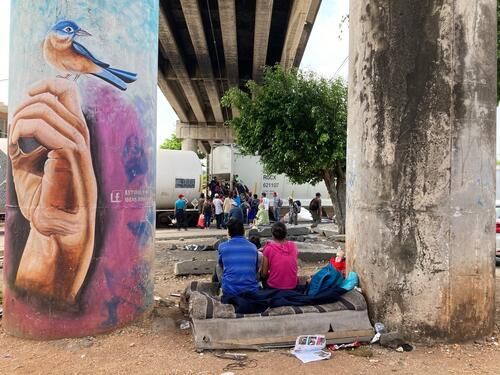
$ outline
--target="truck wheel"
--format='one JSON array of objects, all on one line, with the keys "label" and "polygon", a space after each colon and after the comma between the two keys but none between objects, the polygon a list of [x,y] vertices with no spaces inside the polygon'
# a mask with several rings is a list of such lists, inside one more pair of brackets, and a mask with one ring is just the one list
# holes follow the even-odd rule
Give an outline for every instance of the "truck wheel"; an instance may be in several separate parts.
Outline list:
[{"label": "truck wheel", "polygon": [[167,213],[159,213],[157,216],[157,226],[162,227],[166,227],[172,224],[172,221]]}]

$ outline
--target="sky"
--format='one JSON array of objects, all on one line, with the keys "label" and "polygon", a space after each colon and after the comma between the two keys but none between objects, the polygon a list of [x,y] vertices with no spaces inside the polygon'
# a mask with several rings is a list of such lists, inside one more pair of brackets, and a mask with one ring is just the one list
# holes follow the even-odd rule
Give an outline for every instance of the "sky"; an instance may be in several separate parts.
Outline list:
[{"label": "sky", "polygon": [[[341,24],[342,17],[348,14],[349,6],[349,0],[330,0],[323,1],[320,9],[301,63],[301,68],[314,71],[326,77],[342,76],[347,81],[348,69],[348,46],[348,26],[345,22]],[[9,40],[10,0],[0,0],[0,102],[8,103]],[[157,119],[157,140],[158,146],[175,131],[175,124],[178,119],[175,113],[159,89],[158,88]],[[497,161],[500,160],[500,139],[497,135]],[[500,118],[500,110],[497,108],[497,118]],[[499,123],[497,119],[497,134],[499,133]],[[328,42],[325,44],[325,37]]]}]

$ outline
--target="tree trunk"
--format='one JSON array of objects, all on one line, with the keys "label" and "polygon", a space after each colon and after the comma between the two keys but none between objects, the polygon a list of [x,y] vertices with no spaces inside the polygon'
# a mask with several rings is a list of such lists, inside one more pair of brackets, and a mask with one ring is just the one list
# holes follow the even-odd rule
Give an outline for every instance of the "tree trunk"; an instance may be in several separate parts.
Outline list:
[{"label": "tree trunk", "polygon": [[324,171],[323,178],[333,205],[339,232],[339,234],[345,234],[345,223],[346,201],[346,185],[345,172],[339,162],[337,163],[334,168]]}]

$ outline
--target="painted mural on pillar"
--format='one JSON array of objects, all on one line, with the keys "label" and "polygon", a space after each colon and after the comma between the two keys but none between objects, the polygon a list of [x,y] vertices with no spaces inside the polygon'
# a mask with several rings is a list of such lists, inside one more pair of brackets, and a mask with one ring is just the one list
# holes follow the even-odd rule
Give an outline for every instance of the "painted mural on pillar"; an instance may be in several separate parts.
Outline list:
[{"label": "painted mural on pillar", "polygon": [[[138,2],[116,15],[117,1],[91,0],[69,4],[65,1],[50,0],[34,7],[30,1],[16,0],[12,3],[12,25],[27,24],[34,25],[31,35],[12,29],[11,101],[16,109],[9,122],[9,154],[11,163],[7,204],[4,284],[5,326],[10,333],[25,337],[46,338],[81,336],[104,331],[129,323],[151,306],[153,289],[151,270],[153,262],[155,154],[156,139],[157,1]],[[55,12],[51,21],[46,15]],[[25,51],[33,51],[30,57]]]}]

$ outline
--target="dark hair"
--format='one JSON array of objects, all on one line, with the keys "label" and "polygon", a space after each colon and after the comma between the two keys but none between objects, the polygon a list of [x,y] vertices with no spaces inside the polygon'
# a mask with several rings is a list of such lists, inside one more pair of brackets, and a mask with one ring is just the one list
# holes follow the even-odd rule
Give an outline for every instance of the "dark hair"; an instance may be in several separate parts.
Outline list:
[{"label": "dark hair", "polygon": [[257,199],[259,197],[257,196],[259,195],[255,194],[253,195],[254,199]]},{"label": "dark hair", "polygon": [[285,224],[281,222],[276,222],[272,227],[271,229],[272,235],[275,239],[280,240],[282,240],[286,238],[287,234],[287,229]]},{"label": "dark hair", "polygon": [[261,239],[257,236],[253,236],[249,238],[249,242],[253,243],[257,248],[258,249],[260,249],[262,246],[260,240]]},{"label": "dark hair", "polygon": [[319,193],[320,192],[316,193],[316,197],[320,197],[322,195]]},{"label": "dark hair", "polygon": [[243,223],[240,219],[234,218],[230,218],[226,225],[228,230],[228,232],[230,237],[241,236],[245,235],[245,231]]},{"label": "dark hair", "polygon": [[262,196],[266,197],[266,193],[264,192],[263,191]]},{"label": "dark hair", "polygon": [[203,193],[201,193],[200,196],[200,198],[204,199],[205,198],[205,194]]}]

